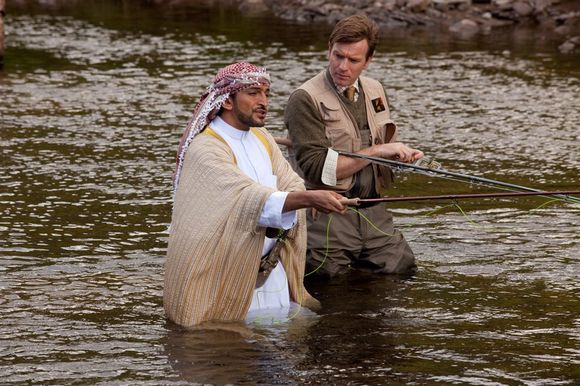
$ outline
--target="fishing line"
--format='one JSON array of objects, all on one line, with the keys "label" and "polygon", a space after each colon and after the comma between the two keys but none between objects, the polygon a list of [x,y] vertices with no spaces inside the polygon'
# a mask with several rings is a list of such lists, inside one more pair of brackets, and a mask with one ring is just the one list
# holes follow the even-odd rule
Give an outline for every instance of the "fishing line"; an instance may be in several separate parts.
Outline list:
[{"label": "fishing line", "polygon": [[444,209],[449,207],[454,206],[453,203],[451,203],[435,209],[426,213],[425,216],[431,216],[440,211]]},{"label": "fishing line", "polygon": [[437,212],[449,207],[454,207],[458,209],[468,222],[475,226],[481,227],[476,222],[471,219],[459,204],[456,200],[452,200],[452,203],[449,204],[433,210],[425,214],[425,216],[431,216]]},{"label": "fishing line", "polygon": [[328,219],[326,230],[326,238],[325,242],[326,248],[324,256],[321,263],[313,270],[312,271],[305,274],[304,277],[308,276],[315,273],[316,272],[323,266],[328,255],[329,249],[329,243],[330,235],[329,237],[330,231],[330,224],[333,218],[332,214],[329,214]]},{"label": "fishing line", "polygon": [[560,201],[559,199],[551,199],[541,204],[537,207],[532,209],[533,210],[538,210],[545,206],[546,206],[555,202]]},{"label": "fishing line", "polygon": [[[437,212],[441,210],[452,206],[458,209],[463,216],[472,226],[476,227],[485,231],[492,231],[493,229],[483,226],[478,223],[471,218],[459,204],[458,200],[452,200],[452,203],[436,209],[427,213],[426,216],[430,216]],[[530,210],[537,210],[547,205],[557,202],[561,201],[561,199],[552,199],[543,203],[537,207]]]},{"label": "fishing line", "polygon": [[[304,275],[304,277],[311,275],[318,271],[324,264],[327,258],[329,252],[330,246],[330,225],[333,217],[332,214],[329,214],[326,228],[325,253],[321,262],[316,268],[309,272]],[[356,213],[364,219],[372,227],[379,232],[386,236],[392,237],[396,233],[388,233],[384,231],[379,228],[369,219],[360,211],[350,206],[346,208]]]},{"label": "fishing line", "polygon": [[395,235],[395,233],[390,234],[385,232],[380,229],[370,220],[360,211],[355,209],[356,208],[348,207],[348,209],[358,214],[364,219],[366,220],[369,225],[379,232],[386,236],[390,236],[391,237]]},{"label": "fishing line", "polygon": [[454,205],[460,212],[464,217],[471,225],[485,230],[485,227],[482,226],[478,224],[469,217],[462,208],[457,201],[453,200],[452,205]]}]

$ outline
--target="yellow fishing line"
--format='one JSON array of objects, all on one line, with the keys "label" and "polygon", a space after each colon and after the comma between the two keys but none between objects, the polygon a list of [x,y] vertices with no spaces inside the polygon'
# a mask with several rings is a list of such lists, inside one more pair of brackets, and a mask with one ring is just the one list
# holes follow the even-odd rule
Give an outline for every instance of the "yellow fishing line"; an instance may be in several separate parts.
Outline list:
[{"label": "yellow fishing line", "polygon": [[556,198],[555,199],[551,199],[543,203],[537,207],[532,209],[533,210],[537,210],[543,207],[558,201],[562,201],[562,199]]},{"label": "yellow fishing line", "polygon": [[[328,220],[326,229],[325,252],[324,256],[320,264],[316,268],[309,272],[304,275],[304,277],[311,275],[318,271],[324,264],[327,258],[329,251],[330,226],[332,219],[332,214],[328,215]],[[369,224],[376,230],[382,234],[386,236],[394,236],[394,233],[388,233],[384,231],[379,228],[369,219],[361,212],[352,207],[346,208],[358,214]]]},{"label": "yellow fishing line", "polygon": [[[465,212],[458,202],[454,200],[452,205],[453,205],[458,209],[468,222],[474,226],[479,228],[485,231],[492,231],[495,229],[490,227],[485,227],[477,223],[470,218]],[[562,201],[562,199],[556,198],[555,199],[551,199],[543,203],[537,207],[530,210],[537,210],[547,205],[551,204],[555,202]]]},{"label": "yellow fishing line", "polygon": [[439,208],[437,208],[425,214],[425,216],[431,216],[436,213],[444,209],[449,207],[454,206],[453,202],[452,204],[450,204],[443,206]]},{"label": "yellow fishing line", "polygon": [[351,207],[348,207],[348,209],[358,214],[364,219],[366,220],[368,224],[369,224],[376,230],[380,233],[386,236],[393,236],[396,234],[392,233],[387,233],[380,229],[373,223],[361,212]]},{"label": "yellow fishing line", "polygon": [[323,266],[328,255],[329,249],[329,242],[330,224],[332,220],[332,214],[328,215],[328,219],[326,231],[326,239],[325,243],[326,247],[324,256],[321,263],[313,270],[312,271],[305,274],[304,277],[308,276],[315,273],[316,272]]},{"label": "yellow fishing line", "polygon": [[[472,225],[481,229],[486,230],[486,227],[483,226],[474,221],[464,210],[459,204],[456,200],[452,200],[452,203],[433,210],[425,214],[425,216],[431,216],[440,211],[446,208],[453,207],[457,208],[465,219]],[[490,230],[492,229],[487,229]]]},{"label": "yellow fishing line", "polygon": [[458,203],[458,202],[454,200],[452,203],[461,213],[468,222],[474,226],[483,229],[485,229],[486,228],[482,226],[474,221],[467,215],[463,209]]}]

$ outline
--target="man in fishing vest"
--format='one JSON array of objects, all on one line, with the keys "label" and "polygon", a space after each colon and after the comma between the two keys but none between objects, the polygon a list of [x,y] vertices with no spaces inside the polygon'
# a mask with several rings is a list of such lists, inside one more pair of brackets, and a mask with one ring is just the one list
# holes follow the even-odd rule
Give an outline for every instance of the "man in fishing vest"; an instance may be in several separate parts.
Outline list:
[{"label": "man in fishing vest", "polygon": [[[293,171],[270,134],[263,127],[267,112],[270,81],[265,69],[245,62],[233,64],[219,70],[212,83],[197,105],[180,142],[174,179],[174,203],[168,245],[164,289],[164,306],[167,317],[178,324],[189,327],[208,321],[240,321],[246,318],[248,311],[289,307],[291,301],[314,309],[320,304],[305,289],[303,284],[306,244],[305,211],[298,209],[311,207],[326,213],[343,213],[347,209],[339,200],[344,198],[337,193],[323,190],[306,191],[300,177]],[[277,229],[279,233],[267,234],[267,229]]]},{"label": "man in fishing vest", "polygon": [[[285,111],[284,120],[292,145],[288,150],[293,165],[305,180],[307,189],[326,189],[340,192],[348,197],[377,198],[393,181],[393,175],[388,167],[371,164],[366,160],[339,155],[340,150],[407,162],[422,158],[422,152],[395,141],[397,128],[390,118],[388,102],[383,86],[377,81],[360,75],[371,62],[378,40],[379,33],[377,25],[365,16],[357,15],[343,19],[337,23],[329,39],[329,67],[306,82],[291,94]],[[343,216],[333,216],[331,222],[328,215],[308,215],[308,241],[307,264],[309,269],[330,277],[356,269],[371,272],[391,274],[410,273],[416,269],[414,254],[401,233],[394,228],[392,214],[386,210],[384,203],[359,207],[356,212],[350,210]]]}]

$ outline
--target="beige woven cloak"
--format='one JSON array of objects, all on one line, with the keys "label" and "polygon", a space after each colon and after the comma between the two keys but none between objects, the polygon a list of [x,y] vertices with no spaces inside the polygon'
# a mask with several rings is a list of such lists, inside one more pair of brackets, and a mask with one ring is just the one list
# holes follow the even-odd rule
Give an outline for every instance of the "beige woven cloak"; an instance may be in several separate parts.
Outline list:
[{"label": "beige woven cloak", "polygon": [[[186,154],[175,199],[165,269],[164,296],[164,306],[167,317],[176,323],[188,327],[207,321],[241,321],[245,318],[251,303],[252,294],[255,286],[266,229],[257,224],[263,206],[273,190],[257,183],[242,172],[235,164],[235,157],[228,145],[212,136],[201,134],[194,138]],[[319,307],[319,302],[308,293],[303,285],[306,244],[305,210],[298,210],[298,224],[289,232],[287,240],[281,252],[281,259],[288,277],[291,299],[304,306],[315,309]],[[304,190],[303,182],[291,168],[271,136],[265,129],[260,129],[270,142],[273,173],[277,176],[278,190],[290,192]]]}]

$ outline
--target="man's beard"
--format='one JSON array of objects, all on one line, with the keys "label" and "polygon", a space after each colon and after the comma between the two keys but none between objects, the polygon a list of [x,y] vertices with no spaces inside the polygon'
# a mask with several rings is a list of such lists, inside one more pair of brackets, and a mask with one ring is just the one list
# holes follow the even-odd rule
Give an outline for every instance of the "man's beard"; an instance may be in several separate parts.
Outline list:
[{"label": "man's beard", "polygon": [[[234,103],[233,110],[234,114],[235,112],[236,117],[240,122],[249,127],[263,127],[265,124],[265,120],[263,121],[258,121],[253,118],[252,115],[247,115],[240,111],[236,103]],[[253,110],[252,113],[254,112]]]}]

